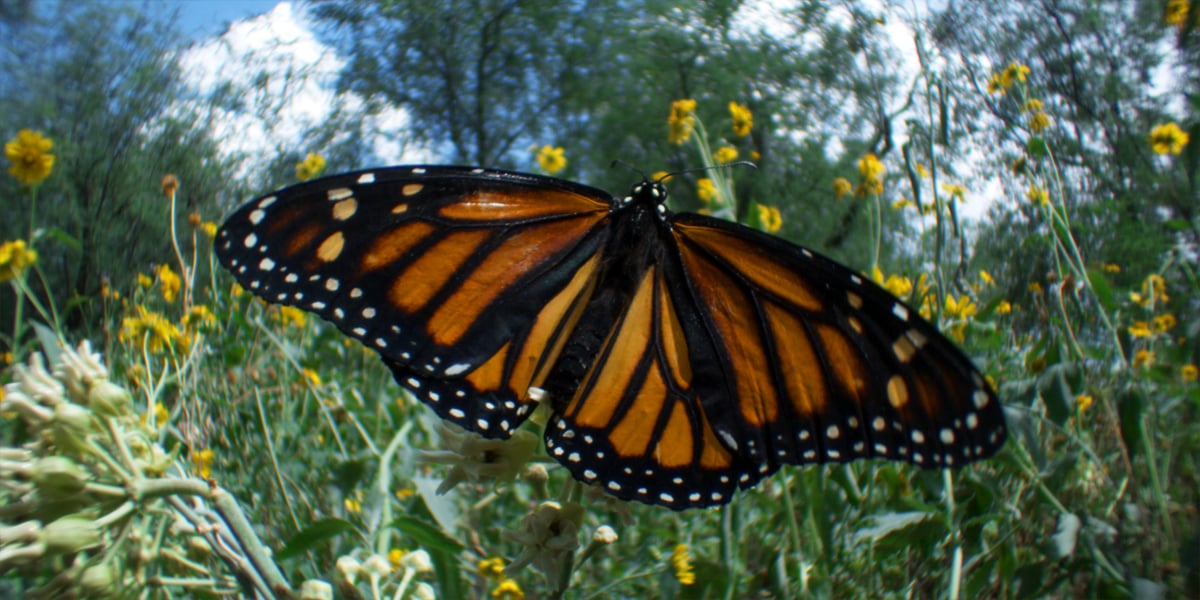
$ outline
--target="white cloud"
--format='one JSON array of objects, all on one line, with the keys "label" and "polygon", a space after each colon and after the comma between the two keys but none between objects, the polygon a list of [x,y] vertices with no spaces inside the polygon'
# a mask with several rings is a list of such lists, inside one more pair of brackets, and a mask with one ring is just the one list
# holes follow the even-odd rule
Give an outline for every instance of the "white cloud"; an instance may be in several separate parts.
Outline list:
[{"label": "white cloud", "polygon": [[[204,95],[226,88],[233,94],[214,115],[212,132],[227,155],[246,158],[242,176],[252,175],[256,168],[282,153],[304,153],[307,133],[326,124],[335,111],[354,113],[364,111],[364,100],[354,93],[338,94],[336,88],[337,76],[347,63],[333,47],[324,44],[313,34],[311,22],[289,2],[282,2],[265,14],[231,24],[225,33],[194,46],[183,53],[179,60],[185,77],[200,94]],[[430,161],[431,152],[404,142],[409,122],[407,114],[396,108],[355,121],[367,137],[376,158],[384,164]]]}]

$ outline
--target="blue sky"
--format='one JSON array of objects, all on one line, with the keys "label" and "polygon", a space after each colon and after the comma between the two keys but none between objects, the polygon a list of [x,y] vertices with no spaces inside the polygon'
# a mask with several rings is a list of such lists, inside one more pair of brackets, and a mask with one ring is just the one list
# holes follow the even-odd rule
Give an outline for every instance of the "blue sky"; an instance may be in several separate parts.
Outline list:
[{"label": "blue sky", "polygon": [[178,10],[180,31],[195,40],[200,40],[221,34],[229,23],[267,12],[283,0],[168,0],[163,3],[163,8],[168,11]]}]

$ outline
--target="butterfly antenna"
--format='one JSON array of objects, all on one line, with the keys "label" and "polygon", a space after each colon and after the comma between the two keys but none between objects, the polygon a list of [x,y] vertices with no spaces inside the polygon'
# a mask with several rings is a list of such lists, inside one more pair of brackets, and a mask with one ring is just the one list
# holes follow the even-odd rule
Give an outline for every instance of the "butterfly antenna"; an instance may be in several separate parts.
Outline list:
[{"label": "butterfly antenna", "polygon": [[614,159],[610,165],[610,168],[614,168],[620,166],[630,170],[639,175],[643,178],[643,180],[649,181],[649,177],[642,171],[631,164],[619,159]]},{"label": "butterfly antenna", "polygon": [[673,176],[695,172],[737,167],[747,167],[755,170],[757,167],[753,162],[747,161],[735,161],[733,162],[725,163],[709,166],[703,166],[690,168],[665,174],[665,175],[659,178],[659,182],[664,181]]}]

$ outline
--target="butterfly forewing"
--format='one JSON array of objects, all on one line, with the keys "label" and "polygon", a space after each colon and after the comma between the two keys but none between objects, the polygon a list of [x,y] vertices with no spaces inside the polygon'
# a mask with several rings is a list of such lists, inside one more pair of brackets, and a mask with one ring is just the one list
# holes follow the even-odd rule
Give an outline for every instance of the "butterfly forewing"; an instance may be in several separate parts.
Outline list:
[{"label": "butterfly forewing", "polygon": [[598,248],[604,244],[609,205],[602,192],[545,178],[447,167],[379,169],[337,176],[295,186],[252,202],[230,217],[217,237],[217,255],[245,287],[268,300],[313,311],[381,354],[401,384],[411,389],[442,416],[489,437],[506,437],[529,413],[532,402],[526,392],[544,376],[554,352],[594,288]]}]

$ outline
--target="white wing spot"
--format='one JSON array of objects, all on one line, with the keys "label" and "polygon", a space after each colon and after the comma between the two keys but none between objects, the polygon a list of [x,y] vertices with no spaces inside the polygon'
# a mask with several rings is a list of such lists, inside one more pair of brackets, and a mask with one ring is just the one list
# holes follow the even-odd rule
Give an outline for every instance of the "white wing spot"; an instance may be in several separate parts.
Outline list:
[{"label": "white wing spot", "polygon": [[361,327],[355,327],[352,331],[354,334],[360,337],[365,335],[366,331],[365,328]]},{"label": "white wing spot", "polygon": [[380,337],[381,338],[376,338],[375,343],[378,347],[382,348],[386,348],[388,344],[387,343],[387,342],[384,338]]},{"label": "white wing spot", "polygon": [[374,173],[365,173],[360,175],[356,182],[359,184],[370,184],[375,182],[375,177]]},{"label": "white wing spot", "polygon": [[568,455],[568,461],[574,463],[578,463],[581,459],[581,455],[577,452],[573,452]]},{"label": "white wing spot", "polygon": [[950,444],[954,443],[955,436],[952,430],[948,428],[945,428],[940,431],[940,438],[943,444]]},{"label": "white wing spot", "polygon": [[977,390],[973,395],[973,400],[975,405],[978,409],[982,409],[987,405],[989,401],[989,397],[985,392],[981,390]]},{"label": "white wing spot", "polygon": [[321,301],[315,301],[310,304],[311,308],[315,310],[322,310],[326,308],[326,304]]},{"label": "white wing spot", "polygon": [[275,263],[272,259],[268,258],[263,258],[259,264],[259,269],[265,271],[270,271],[275,267]]},{"label": "white wing spot", "polygon": [[911,433],[911,437],[914,443],[923,444],[925,441],[925,437],[923,433],[919,430],[914,429]]},{"label": "white wing spot", "polygon": [[670,503],[674,503],[674,498],[671,494],[664,492],[660,493],[659,497],[663,502]]},{"label": "white wing spot", "polygon": [[976,414],[972,412],[966,416],[966,425],[968,429],[973,430],[977,428],[978,424],[978,418]]},{"label": "white wing spot", "polygon": [[416,388],[421,388],[421,381],[414,377],[409,377],[406,381],[411,387]]},{"label": "white wing spot", "polygon": [[490,428],[490,424],[487,419],[479,418],[477,421],[477,425],[481,428],[479,429],[486,430]]},{"label": "white wing spot", "polygon": [[413,168],[411,172],[414,174],[424,174],[428,171],[424,168],[418,168]]},{"label": "white wing spot", "polygon": [[337,291],[340,285],[338,280],[334,278],[329,278],[325,283],[325,287],[328,291],[333,292]]},{"label": "white wing spot", "polygon": [[334,201],[343,200],[352,196],[353,192],[348,188],[334,188],[327,191],[327,196],[330,201]]},{"label": "white wing spot", "polygon": [[853,284],[857,285],[861,285],[862,283],[862,279],[858,276],[854,274],[850,274],[850,280]]},{"label": "white wing spot", "polygon": [[886,422],[884,418],[878,416],[873,419],[872,424],[873,429],[877,431],[883,431],[886,426]]},{"label": "white wing spot", "polygon": [[376,309],[369,307],[362,309],[362,313],[363,318],[369,319],[373,318],[376,314]]},{"label": "white wing spot", "polygon": [[344,317],[344,311],[340,308],[335,308],[333,312],[335,317],[336,318],[340,320]]},{"label": "white wing spot", "polygon": [[350,295],[351,298],[357,298],[361,297],[363,293],[361,289],[356,287],[351,290]]},{"label": "white wing spot", "polygon": [[272,205],[278,198],[275,196],[269,196],[262,199],[258,204],[258,209],[265,209]]},{"label": "white wing spot", "polygon": [[255,233],[250,233],[244,238],[243,243],[246,248],[251,248],[255,246],[257,242],[257,237]]},{"label": "white wing spot", "polygon": [[456,376],[461,374],[467,371],[471,366],[467,363],[458,363],[450,366],[445,369],[444,373],[448,376]]},{"label": "white wing spot", "polygon": [[882,455],[886,455],[888,450],[887,446],[881,443],[874,444],[874,449],[876,453]]},{"label": "white wing spot", "polygon": [[840,458],[841,455],[839,451],[835,449],[827,449],[827,455],[831,458],[836,459]]},{"label": "white wing spot", "polygon": [[892,311],[895,316],[902,321],[907,321],[909,317],[909,313],[907,308],[899,303],[895,303]]},{"label": "white wing spot", "polygon": [[448,412],[453,418],[461,419],[465,417],[465,412],[458,408],[453,408]]},{"label": "white wing spot", "polygon": [[826,434],[829,439],[837,439],[840,435],[839,428],[835,425],[830,425],[827,429]]},{"label": "white wing spot", "polygon": [[249,215],[249,220],[252,225],[259,225],[265,217],[265,211],[258,209],[254,209]]},{"label": "white wing spot", "polygon": [[598,476],[597,475],[594,471],[590,469],[586,469],[584,472],[584,477],[587,479],[594,479]]},{"label": "white wing spot", "polygon": [[285,278],[285,282],[290,283],[296,283],[299,278],[297,274],[293,273],[289,273]]}]

